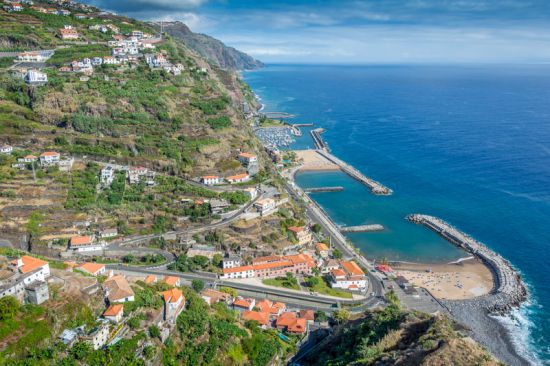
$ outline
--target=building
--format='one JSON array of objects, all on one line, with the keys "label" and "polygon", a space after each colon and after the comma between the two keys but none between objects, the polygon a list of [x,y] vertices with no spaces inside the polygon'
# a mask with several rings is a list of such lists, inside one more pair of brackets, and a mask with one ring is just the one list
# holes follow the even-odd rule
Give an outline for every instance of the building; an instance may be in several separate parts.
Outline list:
[{"label": "building", "polygon": [[250,200],[252,200],[256,198],[258,194],[258,190],[257,189],[253,187],[250,187],[243,190],[243,192],[248,196]]},{"label": "building", "polygon": [[329,247],[324,243],[317,243],[316,245],[316,249],[319,254],[323,259],[328,258],[329,254]]},{"label": "building", "polygon": [[250,177],[248,173],[243,173],[235,175],[226,177],[225,179],[231,184],[248,182],[250,179]]},{"label": "building", "polygon": [[76,29],[70,28],[60,28],[59,31],[60,38],[63,40],[75,40],[79,38],[79,35]]},{"label": "building", "polygon": [[243,299],[245,298],[240,298],[236,300],[235,300],[232,305],[233,309],[242,312],[247,311],[251,311],[254,307],[256,303],[255,299],[251,298]]},{"label": "building", "polygon": [[202,184],[210,186],[219,184],[223,182],[223,180],[221,177],[214,175],[211,175],[207,176],[202,176],[200,180]]},{"label": "building", "polygon": [[106,272],[106,268],[104,264],[90,262],[86,262],[84,263],[83,263],[79,266],[75,268],[75,269],[89,274],[93,276],[95,276],[104,275]]},{"label": "building", "polygon": [[254,205],[254,206],[261,216],[266,216],[274,212],[277,208],[275,200],[271,198],[265,198],[257,201]]},{"label": "building", "polygon": [[15,296],[20,302],[35,303],[40,303],[48,299],[46,279],[50,276],[50,270],[48,262],[42,260],[37,258],[25,255],[10,262],[13,274],[0,282],[0,298],[7,296]]},{"label": "building", "polygon": [[294,312],[285,312],[278,317],[276,321],[276,325],[277,329],[286,331],[287,333],[299,335],[303,335],[307,333],[308,329],[308,321],[304,318],[298,318]]},{"label": "building", "polygon": [[253,266],[242,266],[238,267],[230,268],[223,269],[223,273],[220,277],[220,278],[225,279],[238,279],[251,278],[255,277],[254,272]]},{"label": "building", "polygon": [[241,266],[241,258],[237,256],[227,256],[229,257],[224,257],[222,260],[222,268],[225,269],[229,268],[233,268]]},{"label": "building", "polygon": [[332,270],[337,269],[340,267],[340,263],[335,259],[326,259],[324,263],[321,267],[321,273],[326,274],[331,272]]},{"label": "building", "polygon": [[349,290],[353,291],[357,291],[366,289],[367,285],[367,280],[365,274],[361,268],[353,261],[341,261],[341,269],[335,269],[331,270],[330,274],[331,278],[331,287],[336,288],[340,288]]},{"label": "building", "polygon": [[23,10],[24,9],[22,5],[19,3],[12,3],[5,6],[4,7],[5,10],[9,12],[19,12]]},{"label": "building", "polygon": [[32,63],[40,63],[44,62],[50,58],[53,54],[53,52],[49,51],[28,51],[26,52],[22,52],[17,55],[17,61],[21,62]]},{"label": "building", "polygon": [[69,329],[64,329],[62,333],[58,337],[66,346],[70,347],[75,343],[78,338],[78,334],[76,331]]},{"label": "building", "polygon": [[42,85],[47,83],[48,81],[48,77],[46,74],[36,70],[35,70],[30,69],[26,74],[24,77],[25,84],[26,83],[30,85]]},{"label": "building", "polygon": [[10,145],[0,145],[0,153],[5,154],[11,154],[13,151],[13,147]]},{"label": "building", "polygon": [[69,158],[65,158],[60,160],[58,166],[59,166],[59,170],[62,171],[67,172],[71,170],[74,163],[74,158],[70,157]]},{"label": "building", "polygon": [[187,257],[191,258],[197,256],[202,256],[206,257],[210,260],[212,260],[214,255],[218,254],[222,254],[222,252],[218,250],[215,249],[215,247],[207,245],[194,244],[192,247],[188,249],[187,253]]},{"label": "building", "polygon": [[239,161],[245,166],[247,167],[252,164],[257,164],[258,160],[257,156],[256,155],[244,152],[242,154],[241,152],[238,156]]},{"label": "building", "polygon": [[173,287],[177,287],[180,286],[180,279],[179,277],[171,276],[165,276],[162,282],[168,285]]},{"label": "building", "polygon": [[114,167],[110,165],[107,165],[100,170],[100,181],[102,185],[107,187],[111,185],[114,179],[115,171]]},{"label": "building", "polygon": [[144,177],[145,177],[148,171],[148,169],[144,167],[133,167],[128,170],[128,179],[130,184],[136,184],[140,182],[143,176]]},{"label": "building", "polygon": [[148,284],[152,284],[157,282],[157,277],[154,275],[148,275],[144,280],[145,283]]},{"label": "building", "polygon": [[255,258],[252,265],[243,266],[223,269],[223,274],[219,277],[224,279],[261,278],[267,278],[280,277],[284,276],[288,273],[310,275],[313,269],[316,265],[312,257],[304,253],[295,255],[279,256],[274,255],[266,257]]},{"label": "building", "polygon": [[69,244],[69,249],[73,250],[77,252],[98,251],[103,250],[104,242],[95,241],[95,238],[92,236],[75,236],[70,239]]},{"label": "building", "polygon": [[60,154],[57,152],[48,151],[42,153],[39,158],[40,160],[40,164],[44,166],[55,165],[59,163],[60,159]]},{"label": "building", "polygon": [[134,301],[134,293],[126,279],[123,275],[116,275],[107,279],[103,284],[105,295],[108,299],[110,304],[117,303],[122,303],[132,301]]},{"label": "building", "polygon": [[299,317],[305,319],[309,323],[307,324],[312,324],[315,320],[315,313],[313,310],[307,309],[309,310],[303,309],[299,311]]},{"label": "building", "polygon": [[177,317],[181,312],[185,306],[185,298],[182,293],[182,291],[176,288],[166,291],[162,292],[161,294],[164,303],[163,320],[170,321],[174,322]]},{"label": "building", "polygon": [[242,319],[245,321],[255,321],[259,324],[261,328],[266,329],[270,323],[269,318],[269,313],[267,312],[254,311],[248,310],[246,310],[242,312]]},{"label": "building", "polygon": [[106,320],[108,320],[113,323],[117,324],[122,320],[123,316],[124,305],[122,304],[112,304],[104,311],[103,316]]},{"label": "building", "polygon": [[116,228],[108,228],[110,229],[106,229],[99,232],[99,237],[105,239],[113,238],[118,236],[118,229]]},{"label": "building", "polygon": [[214,215],[218,215],[223,213],[231,206],[229,202],[225,200],[214,198],[210,200],[209,205],[209,209],[211,214]]},{"label": "building", "polygon": [[105,56],[103,59],[103,63],[107,65],[120,65],[121,61],[118,59],[114,57],[110,56]]},{"label": "building", "polygon": [[313,235],[307,227],[303,226],[299,227],[293,226],[288,228],[288,230],[294,234],[294,236],[298,242],[298,245],[307,245],[311,243],[313,239]]},{"label": "building", "polygon": [[66,16],[68,16],[72,13],[69,10],[65,9],[60,9],[57,11],[57,15]]},{"label": "building", "polygon": [[205,289],[200,293],[202,298],[210,305],[214,305],[215,303],[222,302],[226,304],[226,305],[230,305],[233,301],[232,296],[224,292],[219,291],[208,288],[209,289]]},{"label": "building", "polygon": [[95,350],[102,348],[107,342],[109,338],[109,328],[108,324],[102,324],[97,327],[93,329],[90,333],[86,335],[81,337],[83,341],[91,345],[91,347]]},{"label": "building", "polygon": [[86,14],[78,13],[74,15],[76,19],[82,20],[87,18]]},{"label": "building", "polygon": [[26,163],[33,163],[37,161],[38,159],[39,158],[33,155],[26,155],[25,157],[21,158],[18,159],[19,162]]}]

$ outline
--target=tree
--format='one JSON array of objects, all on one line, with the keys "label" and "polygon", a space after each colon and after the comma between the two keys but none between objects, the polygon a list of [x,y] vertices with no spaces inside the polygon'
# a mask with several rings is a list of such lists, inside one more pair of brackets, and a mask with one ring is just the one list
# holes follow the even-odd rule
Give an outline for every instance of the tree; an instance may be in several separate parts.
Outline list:
[{"label": "tree", "polygon": [[233,289],[234,288],[224,287],[220,287],[220,291],[229,294],[232,298],[236,298],[238,294],[237,290]]},{"label": "tree", "polygon": [[122,259],[123,262],[125,263],[129,263],[133,262],[135,258],[134,257],[133,255],[129,254],[127,255],[125,255]]},{"label": "tree", "polygon": [[221,254],[217,253],[218,254],[214,254],[212,260],[212,264],[217,267],[220,267],[222,263],[223,258]]},{"label": "tree", "polygon": [[14,318],[17,313],[20,307],[20,305],[18,301],[15,297],[11,296],[6,296],[0,299],[0,320],[4,321]]},{"label": "tree", "polygon": [[79,341],[70,349],[70,353],[74,358],[78,360],[82,360],[86,358],[92,351],[91,345],[87,342]]},{"label": "tree", "polygon": [[333,250],[333,254],[332,254],[335,259],[342,259],[343,255],[341,251],[337,248]]},{"label": "tree", "polygon": [[315,276],[311,276],[306,279],[306,283],[308,287],[313,287],[318,286],[321,280],[319,277]]},{"label": "tree", "polygon": [[203,290],[205,285],[204,286],[204,282],[201,280],[192,280],[192,287],[197,293]]},{"label": "tree", "polygon": [[396,293],[392,290],[388,292],[385,297],[388,302],[398,308],[400,307],[400,302],[398,297]]},{"label": "tree", "polygon": [[194,263],[201,268],[205,268],[208,265],[209,261],[208,257],[199,255],[192,257],[193,264]]},{"label": "tree", "polygon": [[339,309],[333,312],[333,318],[336,322],[336,323],[340,324],[350,319],[350,314],[348,310],[344,309]]},{"label": "tree", "polygon": [[311,228],[314,233],[318,233],[321,232],[322,227],[319,224],[315,223]]},{"label": "tree", "polygon": [[154,324],[149,327],[149,334],[151,338],[159,338],[160,336],[160,332],[159,328],[155,325]]},{"label": "tree", "polygon": [[318,311],[315,312],[314,318],[316,322],[325,322],[329,319],[328,318],[327,314],[323,311],[318,310]]}]

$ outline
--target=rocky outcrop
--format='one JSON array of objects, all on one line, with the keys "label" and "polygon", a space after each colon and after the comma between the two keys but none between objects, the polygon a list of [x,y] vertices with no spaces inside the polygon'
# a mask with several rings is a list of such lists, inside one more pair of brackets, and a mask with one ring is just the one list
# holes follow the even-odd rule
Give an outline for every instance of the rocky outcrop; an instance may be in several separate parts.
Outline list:
[{"label": "rocky outcrop", "polygon": [[[180,40],[188,47],[193,50],[206,59],[212,64],[223,69],[232,70],[251,70],[260,68],[264,66],[262,62],[255,59],[249,55],[234,48],[227,46],[220,41],[212,37],[202,34],[192,32],[184,23],[178,22],[163,22],[163,30],[175,38]],[[160,24],[153,23],[154,26],[160,29]]]}]

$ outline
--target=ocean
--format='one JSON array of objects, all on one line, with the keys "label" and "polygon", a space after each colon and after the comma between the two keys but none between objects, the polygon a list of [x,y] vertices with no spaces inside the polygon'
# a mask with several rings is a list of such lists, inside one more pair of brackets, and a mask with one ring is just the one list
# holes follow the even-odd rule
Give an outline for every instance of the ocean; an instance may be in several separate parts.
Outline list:
[{"label": "ocean", "polygon": [[[427,229],[405,222],[405,215],[413,213],[424,213],[440,217],[481,241],[506,258],[520,271],[529,288],[530,300],[513,317],[506,320],[513,329],[522,352],[541,364],[550,364],[550,267],[548,250],[550,245],[550,66],[514,65],[470,66],[333,66],[271,65],[261,70],[245,73],[244,77],[261,99],[267,111],[281,111],[296,114],[291,123],[313,123],[328,130],[322,135],[334,154],[393,190],[393,196],[375,196],[365,187],[340,172],[300,173],[296,182],[303,187],[339,185],[345,188],[342,192],[320,193],[311,195],[339,225],[375,223],[384,225],[386,231],[378,233],[356,233],[348,236],[367,258],[425,262],[438,262],[455,260],[466,255]],[[314,146],[305,127],[302,135],[291,148],[300,149]]]}]

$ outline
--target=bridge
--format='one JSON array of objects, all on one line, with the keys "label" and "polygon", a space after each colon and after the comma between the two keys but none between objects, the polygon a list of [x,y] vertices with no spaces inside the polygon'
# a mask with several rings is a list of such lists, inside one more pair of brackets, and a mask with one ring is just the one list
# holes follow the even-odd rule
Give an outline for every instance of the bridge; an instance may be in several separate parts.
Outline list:
[{"label": "bridge", "polygon": [[350,226],[340,226],[340,231],[343,232],[368,232],[383,231],[384,229],[383,225],[377,224],[372,224],[368,225]]}]

